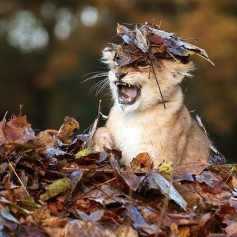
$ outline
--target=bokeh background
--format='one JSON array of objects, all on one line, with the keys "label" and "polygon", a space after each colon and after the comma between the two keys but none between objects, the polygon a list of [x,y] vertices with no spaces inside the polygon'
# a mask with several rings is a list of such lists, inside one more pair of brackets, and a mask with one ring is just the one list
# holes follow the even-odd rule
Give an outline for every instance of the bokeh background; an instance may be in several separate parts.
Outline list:
[{"label": "bokeh background", "polygon": [[106,91],[97,96],[95,91],[89,92],[91,87],[100,80],[99,78],[83,83],[81,82],[89,77],[88,73],[106,71],[106,67],[100,63],[101,50],[110,42],[119,40],[115,37],[117,23],[142,23],[152,20],[160,24],[162,29],[176,33],[184,38],[198,38],[198,45],[206,50],[217,66],[214,67],[206,61],[197,56],[193,56],[197,69],[194,73],[193,79],[189,79],[182,85],[186,96],[185,101],[190,111],[199,114],[217,148],[232,162],[237,159],[237,53],[236,47],[237,41],[237,0],[231,0],[91,0],[69,0],[65,1],[21,0],[0,0],[0,115],[2,119],[7,110],[9,119],[11,114],[18,114],[20,104],[24,104],[23,112],[27,115],[32,127],[37,131],[49,128],[58,129],[66,115],[71,116],[77,119],[80,123],[82,131],[88,127],[97,114],[98,100],[102,98],[102,113],[107,114],[111,105],[110,98]]}]

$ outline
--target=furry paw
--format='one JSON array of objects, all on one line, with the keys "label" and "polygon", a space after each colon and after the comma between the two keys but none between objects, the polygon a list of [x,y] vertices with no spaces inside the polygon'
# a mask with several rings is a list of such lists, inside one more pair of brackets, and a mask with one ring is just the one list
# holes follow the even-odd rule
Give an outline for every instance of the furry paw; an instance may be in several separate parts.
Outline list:
[{"label": "furry paw", "polygon": [[104,152],[105,150],[105,148],[112,149],[112,140],[109,133],[108,132],[106,127],[102,127],[98,129],[97,130],[94,135],[92,139],[89,143],[89,147],[95,150],[100,152]]}]

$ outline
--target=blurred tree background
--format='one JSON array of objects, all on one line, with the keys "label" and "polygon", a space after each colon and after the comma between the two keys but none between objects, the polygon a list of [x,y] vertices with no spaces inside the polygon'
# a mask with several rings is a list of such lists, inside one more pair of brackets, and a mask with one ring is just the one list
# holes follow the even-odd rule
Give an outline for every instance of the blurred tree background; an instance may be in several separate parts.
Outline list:
[{"label": "blurred tree background", "polygon": [[237,156],[236,142],[237,138],[237,56],[236,52],[237,34],[237,0],[231,0],[92,0],[69,0],[65,1],[57,0],[36,0],[32,1],[24,0],[0,0],[0,6],[0,99],[1,103],[0,110],[1,118],[8,110],[8,118],[12,113],[18,114],[20,104],[24,104],[23,112],[27,114],[29,120],[36,131],[51,128],[58,129],[66,115],[71,116],[77,119],[80,123],[82,130],[86,129],[94,119],[97,113],[98,100],[102,98],[102,112],[107,114],[111,105],[110,96],[104,92],[95,97],[95,92],[89,93],[90,88],[100,79],[83,83],[81,82],[90,76],[82,76],[88,73],[106,71],[106,67],[100,63],[101,50],[110,42],[119,40],[115,38],[117,22],[122,23],[142,23],[153,20],[161,25],[161,29],[176,33],[184,38],[197,38],[199,47],[204,48],[208,53],[210,58],[217,65],[214,67],[197,56],[192,57],[197,67],[193,79],[187,81],[182,85],[186,96],[186,103],[190,111],[199,114],[217,148],[226,155],[229,161],[234,161]]}]

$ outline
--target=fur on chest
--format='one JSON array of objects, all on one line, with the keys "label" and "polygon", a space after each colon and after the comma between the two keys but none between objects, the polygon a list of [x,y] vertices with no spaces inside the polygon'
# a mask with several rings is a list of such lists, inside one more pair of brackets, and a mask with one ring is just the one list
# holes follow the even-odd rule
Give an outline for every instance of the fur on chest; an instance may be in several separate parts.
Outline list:
[{"label": "fur on chest", "polygon": [[164,144],[166,143],[169,135],[170,122],[169,116],[161,116],[156,113],[151,113],[148,111],[139,115],[132,115],[122,114],[117,111],[111,111],[110,118],[107,124],[108,129],[110,130],[112,135],[115,147],[123,152],[124,155],[128,157],[144,152],[152,153]]}]

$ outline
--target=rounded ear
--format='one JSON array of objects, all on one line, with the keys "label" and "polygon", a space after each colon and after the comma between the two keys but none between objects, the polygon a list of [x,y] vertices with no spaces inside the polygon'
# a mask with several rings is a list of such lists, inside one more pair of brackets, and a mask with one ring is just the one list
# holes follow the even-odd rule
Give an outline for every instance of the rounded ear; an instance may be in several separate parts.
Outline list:
[{"label": "rounded ear", "polygon": [[106,47],[102,52],[102,56],[101,61],[107,65],[108,65],[108,66],[110,69],[114,67],[115,65],[114,59],[115,55],[115,51],[111,48],[110,47]]},{"label": "rounded ear", "polygon": [[178,73],[178,74],[183,76],[184,77],[192,77],[191,71],[192,72],[195,68],[195,66],[193,62],[191,61],[187,62],[189,63],[183,63],[177,62],[172,65],[173,67],[174,72]]},{"label": "rounded ear", "polygon": [[194,63],[191,61],[190,61],[187,63],[178,62],[174,60],[163,60],[159,63],[161,63],[161,68],[162,66],[165,70],[163,71],[169,74],[166,76],[171,75],[173,79],[174,80],[179,83],[180,82],[185,78],[183,77],[190,77],[192,76],[191,71],[193,71],[195,68]]}]

